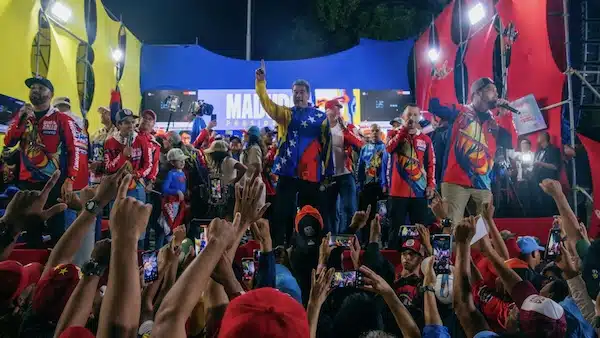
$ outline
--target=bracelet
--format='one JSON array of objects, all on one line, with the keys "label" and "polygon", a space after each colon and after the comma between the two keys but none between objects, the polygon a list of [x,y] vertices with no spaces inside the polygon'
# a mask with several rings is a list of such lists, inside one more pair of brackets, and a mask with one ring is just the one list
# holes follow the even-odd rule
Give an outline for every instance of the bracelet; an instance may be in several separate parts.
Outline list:
[{"label": "bracelet", "polygon": [[93,259],[92,259],[85,263],[84,263],[81,269],[82,274],[86,276],[96,276],[101,277],[104,273],[106,269],[106,266],[104,266],[99,263]]},{"label": "bracelet", "polygon": [[422,285],[424,286],[419,287],[421,293],[430,292],[431,292],[435,293],[435,290],[433,286],[429,285]]}]

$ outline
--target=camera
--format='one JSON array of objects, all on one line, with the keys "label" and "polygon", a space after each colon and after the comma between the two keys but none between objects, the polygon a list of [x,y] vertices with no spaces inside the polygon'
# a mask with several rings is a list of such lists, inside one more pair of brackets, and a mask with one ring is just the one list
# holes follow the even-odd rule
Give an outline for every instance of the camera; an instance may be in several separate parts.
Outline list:
[{"label": "camera", "polygon": [[176,112],[180,110],[183,104],[183,102],[178,96],[174,95],[168,95],[165,99],[161,104],[161,109],[166,109],[172,112]]},{"label": "camera", "polygon": [[198,101],[193,101],[190,105],[188,112],[190,114],[196,116],[211,116],[211,120],[216,120],[216,114],[213,113],[214,107],[213,105],[208,103],[204,102],[204,100],[196,100]]}]

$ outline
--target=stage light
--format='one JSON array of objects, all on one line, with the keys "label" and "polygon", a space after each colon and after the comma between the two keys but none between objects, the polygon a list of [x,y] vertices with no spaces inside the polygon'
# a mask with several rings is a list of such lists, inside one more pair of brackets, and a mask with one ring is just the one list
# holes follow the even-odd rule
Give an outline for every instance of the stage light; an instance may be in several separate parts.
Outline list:
[{"label": "stage light", "polygon": [[483,19],[486,15],[485,10],[482,4],[480,3],[479,3],[469,10],[468,15],[471,25],[474,25]]},{"label": "stage light", "polygon": [[531,153],[526,153],[522,154],[522,161],[525,163],[532,163],[533,161],[533,157]]},{"label": "stage light", "polygon": [[433,48],[428,51],[428,57],[430,61],[435,62],[438,60],[440,54],[439,51]]},{"label": "stage light", "polygon": [[118,49],[114,49],[113,51],[112,49],[112,57],[115,62],[121,62],[124,56],[122,50]]},{"label": "stage light", "polygon": [[54,2],[51,8],[50,12],[52,16],[60,21],[65,22],[69,21],[70,17],[71,19],[72,12],[70,8],[60,2]]}]

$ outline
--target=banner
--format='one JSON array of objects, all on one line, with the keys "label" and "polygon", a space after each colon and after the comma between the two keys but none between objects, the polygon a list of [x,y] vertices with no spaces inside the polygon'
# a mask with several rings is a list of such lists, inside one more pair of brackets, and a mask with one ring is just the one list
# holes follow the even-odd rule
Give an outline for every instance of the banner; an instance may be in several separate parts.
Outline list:
[{"label": "banner", "polygon": [[[592,181],[594,205],[594,210],[600,210],[600,142],[595,141],[580,134],[578,134],[579,137],[586,150],[588,156]],[[597,214],[592,215],[592,220],[588,232],[592,238],[599,234],[600,226],[600,219]]]},{"label": "banner", "polygon": [[510,105],[522,113],[520,114],[513,114],[513,119],[517,133],[519,136],[535,132],[540,130],[547,129],[546,123],[533,94],[529,94],[512,102]]}]

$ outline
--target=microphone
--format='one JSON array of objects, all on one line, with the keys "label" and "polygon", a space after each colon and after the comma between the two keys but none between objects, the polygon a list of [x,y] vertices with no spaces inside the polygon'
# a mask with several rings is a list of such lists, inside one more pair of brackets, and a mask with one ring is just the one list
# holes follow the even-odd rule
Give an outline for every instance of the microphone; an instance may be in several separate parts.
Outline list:
[{"label": "microphone", "polygon": [[512,112],[512,113],[520,115],[521,113],[520,111],[515,108],[511,106],[507,103],[500,103],[502,104],[498,104],[497,107],[503,108]]}]

